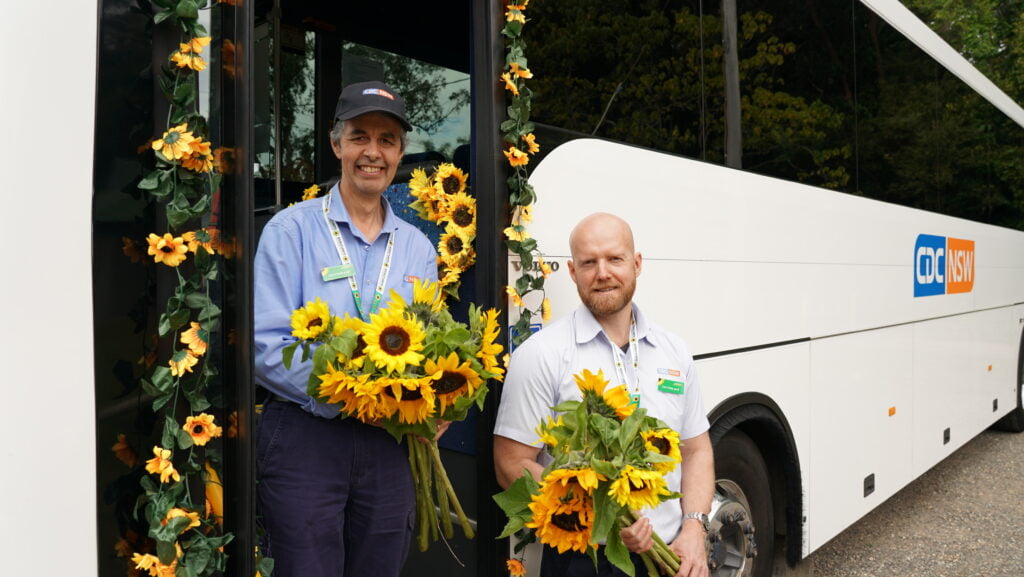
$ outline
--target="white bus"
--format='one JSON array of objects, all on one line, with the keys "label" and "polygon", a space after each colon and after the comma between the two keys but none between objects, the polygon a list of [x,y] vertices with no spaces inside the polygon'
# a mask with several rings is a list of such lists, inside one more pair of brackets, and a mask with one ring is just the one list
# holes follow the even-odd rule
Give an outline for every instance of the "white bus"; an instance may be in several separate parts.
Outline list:
[{"label": "white bus", "polygon": [[[557,270],[546,282],[556,319],[579,302],[565,269],[568,230],[581,216],[601,209],[630,220],[646,262],[636,301],[661,325],[687,339],[697,357],[715,445],[719,482],[713,551],[716,576],[768,576],[777,560],[794,565],[987,427],[1024,430],[1021,390],[1024,370],[1024,241],[1020,173],[1024,112],[898,2],[874,0],[850,4],[765,0],[751,2],[532,0],[525,14],[534,116],[542,152],[531,160],[531,182],[539,197],[530,231]],[[165,364],[169,343],[150,338],[171,285],[167,276],[124,255],[124,241],[167,229],[162,216],[136,187],[148,161],[143,144],[166,129],[166,102],[155,77],[178,40],[173,18],[154,26],[152,12],[177,1],[98,0],[94,2],[21,3],[1,20],[8,70],[0,101],[8,121],[2,159],[13,209],[2,233],[8,273],[1,293],[12,316],[2,349],[9,414],[2,424],[6,468],[0,487],[11,503],[0,524],[0,556],[14,575],[123,575],[130,566],[114,547],[139,529],[132,508],[142,473],[119,462],[111,450],[120,433],[143,456],[160,432],[140,385],[148,354]],[[259,542],[254,501],[253,406],[262,399],[251,383],[251,260],[261,227],[270,215],[338,172],[327,143],[330,116],[342,84],[381,76],[404,94],[416,127],[398,183],[414,168],[449,160],[468,170],[478,205],[477,265],[464,281],[463,300],[509,310],[503,287],[520,274],[502,241],[508,216],[500,125],[504,117],[502,3],[465,0],[396,7],[373,2],[266,1],[221,2],[202,9],[200,18],[214,38],[198,96],[214,145],[235,150],[219,194],[218,225],[239,244],[213,295],[224,312],[215,363],[221,377],[210,395],[219,419],[237,414],[237,435],[217,441],[225,488],[225,529],[234,533],[226,575],[254,575],[252,550]],[[497,492],[490,445],[497,389],[482,412],[445,435],[443,456],[479,537],[449,543],[459,562],[441,547],[410,555],[404,575],[502,575],[510,544],[493,539],[505,522],[490,496]],[[396,206],[408,199],[401,183],[387,193]]]}]

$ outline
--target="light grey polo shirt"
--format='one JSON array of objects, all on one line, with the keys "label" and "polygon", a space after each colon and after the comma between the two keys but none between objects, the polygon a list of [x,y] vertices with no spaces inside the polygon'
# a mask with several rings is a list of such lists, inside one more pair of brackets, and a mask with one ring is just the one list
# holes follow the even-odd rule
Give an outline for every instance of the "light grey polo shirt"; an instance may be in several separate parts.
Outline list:
[{"label": "light grey polo shirt", "polygon": [[[589,310],[583,304],[570,314],[546,327],[531,337],[513,353],[504,385],[494,433],[527,445],[541,446],[535,428],[549,417],[557,418],[551,408],[564,401],[582,399],[573,375],[587,369],[595,373],[601,369],[610,387],[619,386],[615,363],[622,362],[630,384],[626,387],[632,394],[634,386],[639,386],[640,406],[678,432],[682,441],[698,436],[709,429],[693,360],[684,340],[648,322],[634,302],[633,309],[639,347],[638,382],[630,355],[613,344]],[[675,538],[680,527],[682,513],[679,499],[663,502],[655,511],[645,510],[659,536],[667,542]],[[683,383],[682,392],[665,392],[657,386],[662,378]],[[678,465],[666,478],[669,489],[680,491],[681,469]],[[552,460],[545,450],[538,459],[544,466]]]}]

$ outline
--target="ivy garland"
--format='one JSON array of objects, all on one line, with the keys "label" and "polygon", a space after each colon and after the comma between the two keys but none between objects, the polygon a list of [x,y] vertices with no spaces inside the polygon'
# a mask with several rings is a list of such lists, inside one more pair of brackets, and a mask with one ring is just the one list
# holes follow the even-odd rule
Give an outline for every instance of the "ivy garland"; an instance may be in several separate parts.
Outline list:
[{"label": "ivy garland", "polygon": [[[506,39],[507,50],[504,70],[501,79],[509,96],[508,117],[500,126],[505,144],[504,153],[512,170],[507,181],[512,212],[511,225],[504,230],[507,248],[518,257],[521,264],[520,275],[513,284],[506,287],[506,291],[519,313],[518,321],[512,326],[512,345],[519,345],[531,335],[530,327],[535,316],[540,316],[546,322],[550,316],[550,304],[545,292],[545,279],[553,270],[544,260],[536,240],[530,236],[527,227],[532,218],[533,205],[536,200],[536,193],[528,181],[527,166],[531,156],[540,150],[533,133],[534,125],[530,120],[532,91],[526,86],[526,80],[533,77],[525,55],[526,44],[521,33],[526,23],[525,12],[529,0],[525,0],[520,4],[505,1],[506,22],[501,32]],[[523,299],[532,293],[539,293],[542,298],[538,307],[530,308]]]}]

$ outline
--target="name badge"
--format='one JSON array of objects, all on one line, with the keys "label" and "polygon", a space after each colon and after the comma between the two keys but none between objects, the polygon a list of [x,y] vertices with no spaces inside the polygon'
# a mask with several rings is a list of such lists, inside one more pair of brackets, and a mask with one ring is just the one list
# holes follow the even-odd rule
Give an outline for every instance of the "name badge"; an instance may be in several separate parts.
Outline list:
[{"label": "name badge", "polygon": [[326,267],[321,270],[322,277],[325,282],[327,282],[350,277],[355,274],[354,266],[350,264],[346,265],[341,265]]},{"label": "name badge", "polygon": [[662,392],[673,394],[684,394],[684,382],[665,379],[659,379],[658,384],[658,390]]},{"label": "name badge", "polygon": [[630,402],[629,404],[635,408],[639,408],[640,400],[640,395],[641,394],[638,393],[634,394],[630,394]]}]

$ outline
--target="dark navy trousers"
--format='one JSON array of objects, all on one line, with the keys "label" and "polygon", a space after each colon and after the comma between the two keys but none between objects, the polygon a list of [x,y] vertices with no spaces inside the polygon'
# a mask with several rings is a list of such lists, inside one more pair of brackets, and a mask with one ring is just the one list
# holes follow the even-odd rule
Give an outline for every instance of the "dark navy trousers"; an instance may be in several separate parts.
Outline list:
[{"label": "dark navy trousers", "polygon": [[[554,548],[544,545],[543,550],[540,577],[626,577],[626,574],[608,561],[603,552],[603,547],[598,549],[597,555],[598,561],[596,568],[592,559],[586,554],[568,550],[561,554]],[[640,556],[636,554],[629,553],[634,566],[635,575],[639,577],[647,575],[647,570]]]},{"label": "dark navy trousers", "polygon": [[406,449],[383,429],[363,424],[354,419],[326,419],[312,415],[291,402],[272,400],[265,405],[257,431],[258,503],[263,525],[267,533],[267,554],[275,560],[274,577],[397,577],[407,555],[415,519],[414,493]]}]

